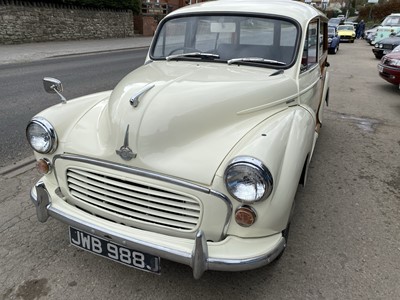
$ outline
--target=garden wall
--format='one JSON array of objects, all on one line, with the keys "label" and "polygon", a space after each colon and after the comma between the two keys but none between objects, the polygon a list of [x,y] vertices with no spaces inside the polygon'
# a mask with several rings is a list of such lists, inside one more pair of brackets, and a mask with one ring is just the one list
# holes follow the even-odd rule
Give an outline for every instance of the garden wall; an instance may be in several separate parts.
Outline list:
[{"label": "garden wall", "polygon": [[115,38],[130,37],[134,35],[134,28],[133,15],[132,11],[128,10],[95,9],[78,7],[67,5],[18,1],[12,0],[0,0],[0,44],[13,44],[33,42],[72,40]]}]

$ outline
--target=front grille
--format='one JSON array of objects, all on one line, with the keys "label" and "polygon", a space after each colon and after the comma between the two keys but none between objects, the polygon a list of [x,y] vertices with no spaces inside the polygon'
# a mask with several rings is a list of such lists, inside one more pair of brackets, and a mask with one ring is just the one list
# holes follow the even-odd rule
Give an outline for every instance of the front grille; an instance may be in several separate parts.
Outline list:
[{"label": "front grille", "polygon": [[395,48],[397,45],[387,44],[383,44],[383,49],[387,49],[391,50]]},{"label": "front grille", "polygon": [[122,177],[106,176],[100,173],[78,169],[67,169],[67,182],[70,194],[74,197],[74,205],[88,212],[103,218],[109,220],[130,226],[140,227],[140,224],[155,225],[173,229],[185,230],[189,231],[195,229],[199,221],[201,210],[200,203],[195,197],[133,181]]}]

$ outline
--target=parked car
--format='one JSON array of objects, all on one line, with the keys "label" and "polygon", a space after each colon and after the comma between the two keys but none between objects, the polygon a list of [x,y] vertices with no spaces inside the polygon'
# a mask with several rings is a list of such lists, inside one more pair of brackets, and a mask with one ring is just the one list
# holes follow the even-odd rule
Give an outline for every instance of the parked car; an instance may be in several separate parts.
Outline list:
[{"label": "parked car", "polygon": [[400,13],[392,13],[392,14],[386,17],[383,21],[380,26],[378,26],[375,36],[375,37],[371,44],[374,45],[384,39],[394,34],[396,34],[400,32]]},{"label": "parked car", "polygon": [[400,44],[400,33],[398,33],[398,34],[382,40],[374,45],[374,47],[372,50],[374,54],[377,59],[380,59],[385,55],[389,53]]},{"label": "parked car", "polygon": [[331,54],[335,54],[338,52],[339,48],[340,40],[336,27],[328,27],[328,52]]},{"label": "parked car", "polygon": [[341,42],[349,42],[354,43],[355,37],[356,37],[356,33],[354,27],[351,25],[339,25],[337,28],[337,29],[340,39]]},{"label": "parked car", "polygon": [[309,5],[296,1],[290,2],[291,10],[287,9],[288,1],[206,1],[185,7],[167,15],[159,24],[143,66],[128,74],[114,89],[67,101],[62,95],[62,83],[55,78],[44,78],[45,90],[61,95],[62,102],[37,114],[27,125],[26,134],[37,160],[38,170],[44,175],[30,191],[39,222],[46,222],[50,216],[68,224],[70,241],[72,245],[135,268],[154,273],[160,273],[160,257],[192,267],[194,278],[199,278],[205,270],[238,271],[261,267],[280,257],[286,247],[296,191],[299,184],[304,184],[323,117],[324,104],[328,101],[329,87],[327,28],[328,19],[321,12]]},{"label": "parked car", "polygon": [[364,38],[368,43],[372,45],[372,41],[374,40],[376,33],[377,30],[379,25],[377,23],[370,28],[366,30],[365,30],[364,34]]},{"label": "parked car", "polygon": [[397,46],[392,52],[384,56],[383,57],[378,65],[378,69],[380,77],[392,84],[397,85],[399,85],[398,86],[400,90],[400,46]]},{"label": "parked car", "polygon": [[344,21],[344,24],[342,25],[349,25],[353,26],[354,30],[356,31],[358,24],[357,22],[348,21]]},{"label": "parked car", "polygon": [[328,22],[328,26],[333,27],[337,27],[341,24],[343,24],[344,20],[340,18],[330,18]]}]

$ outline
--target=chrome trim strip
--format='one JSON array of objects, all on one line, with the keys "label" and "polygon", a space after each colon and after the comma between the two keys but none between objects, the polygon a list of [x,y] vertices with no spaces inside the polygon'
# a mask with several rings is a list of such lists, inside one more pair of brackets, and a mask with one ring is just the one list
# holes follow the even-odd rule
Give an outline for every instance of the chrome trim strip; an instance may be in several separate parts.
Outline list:
[{"label": "chrome trim strip", "polygon": [[398,66],[397,68],[389,65],[383,64],[378,64],[378,66],[380,66],[384,69],[388,69],[392,71],[398,71]]},{"label": "chrome trim strip", "polygon": [[317,80],[305,89],[303,89],[303,90],[299,92],[300,97],[301,96],[307,92],[312,89],[318,84],[321,79],[319,77]]},{"label": "chrome trim strip", "polygon": [[296,101],[298,97],[297,95],[291,95],[291,96],[281,99],[262,105],[248,109],[247,109],[237,112],[237,115],[242,115],[251,113],[255,112],[283,104],[283,103],[288,104]]},{"label": "chrome trim strip", "polygon": [[93,164],[94,165],[128,173],[133,175],[142,176],[148,178],[162,181],[177,185],[205,193],[210,194],[210,189],[178,179],[170,177],[153,172],[138,168],[130,167],[124,165],[103,160],[100,160],[87,157],[74,155],[70,154],[60,154],[54,156],[53,161],[54,166],[57,159],[63,159],[75,161],[83,163]]},{"label": "chrome trim strip", "polygon": [[222,239],[227,236],[228,227],[230,223],[232,212],[233,214],[233,205],[231,201],[230,201],[228,197],[221,193],[213,190],[210,190],[211,194],[221,199],[226,203],[228,211],[226,218],[224,227],[223,232],[221,236],[221,240]]},{"label": "chrome trim strip", "polygon": [[92,158],[80,156],[69,154],[59,154],[54,156],[53,163],[56,179],[57,177],[55,165],[57,159],[63,159],[96,165],[96,166],[108,168],[118,171],[127,172],[125,173],[141,176],[152,179],[166,182],[175,185],[212,195],[221,199],[225,204],[227,208],[228,214],[227,212],[223,233],[222,231],[221,239],[223,239],[226,235],[228,227],[233,211],[233,205],[227,196],[217,191],[206,188],[205,187],[175,178],[170,177],[153,172],[142,169],[130,167],[121,164],[108,162],[108,161],[94,159]]}]

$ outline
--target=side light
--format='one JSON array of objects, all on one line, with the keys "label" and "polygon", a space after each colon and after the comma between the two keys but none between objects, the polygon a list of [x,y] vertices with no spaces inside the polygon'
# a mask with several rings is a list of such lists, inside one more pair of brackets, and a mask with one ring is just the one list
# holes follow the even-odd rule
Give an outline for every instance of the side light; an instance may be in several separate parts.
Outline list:
[{"label": "side light", "polygon": [[235,220],[237,224],[243,227],[249,227],[255,223],[257,218],[255,210],[252,207],[248,206],[241,206],[236,210],[235,215]]},{"label": "side light", "polygon": [[36,164],[36,167],[39,173],[43,175],[51,173],[52,168],[51,164],[49,160],[45,158],[41,158],[43,159],[39,159]]}]

